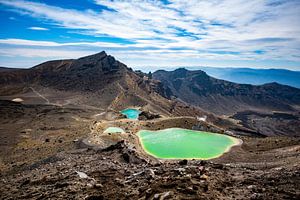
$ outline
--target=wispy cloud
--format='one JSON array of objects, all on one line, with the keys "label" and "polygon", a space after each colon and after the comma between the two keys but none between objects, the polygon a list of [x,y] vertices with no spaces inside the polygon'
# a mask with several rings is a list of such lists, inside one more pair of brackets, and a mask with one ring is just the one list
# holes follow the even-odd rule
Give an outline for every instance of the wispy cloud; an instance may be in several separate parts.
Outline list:
[{"label": "wispy cloud", "polygon": [[56,58],[77,58],[88,55],[94,53],[93,51],[83,51],[75,50],[71,51],[69,50],[49,49],[37,49],[27,48],[17,47],[19,48],[8,49],[4,49],[0,48],[0,53],[9,57],[21,56],[22,57],[31,57],[36,58],[34,57],[45,58],[49,58],[49,57],[53,59]]},{"label": "wispy cloud", "polygon": [[14,45],[19,46],[17,45],[28,46],[32,46],[49,47],[53,47],[72,46],[85,46],[104,47],[123,47],[123,45],[114,43],[102,42],[79,42],[65,43],[61,43],[49,41],[41,41],[33,40],[17,39],[11,38],[13,39],[0,39],[0,44]]},{"label": "wispy cloud", "polygon": [[96,10],[76,10],[29,1],[15,0],[0,0],[0,3],[17,12],[40,20],[49,25],[74,30],[78,33],[96,37],[106,36],[126,39],[132,43],[81,42],[67,43],[59,43],[51,41],[31,41],[19,39],[1,39],[0,43],[7,45],[19,46],[54,47],[70,46],[74,49],[81,47],[90,47],[89,51],[95,51],[95,47],[107,49],[125,59],[131,60],[136,59],[147,60],[149,56],[158,57],[165,59],[198,59],[202,59],[243,60],[285,60],[300,62],[300,11],[300,1],[294,0],[287,1],[283,0],[189,0],[169,0],[168,2],[147,0],[140,1],[126,0],[95,0],[94,3],[103,6],[108,9]]},{"label": "wispy cloud", "polygon": [[38,27],[28,27],[29,30],[44,31],[48,31],[49,29],[48,28]]}]

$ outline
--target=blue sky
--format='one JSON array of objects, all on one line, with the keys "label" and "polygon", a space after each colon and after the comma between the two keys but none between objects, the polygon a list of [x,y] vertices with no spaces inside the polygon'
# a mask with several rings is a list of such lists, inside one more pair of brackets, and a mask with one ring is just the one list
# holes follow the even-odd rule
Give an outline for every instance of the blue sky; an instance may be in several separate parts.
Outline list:
[{"label": "blue sky", "polygon": [[58,1],[50,0],[0,0],[0,24],[2,28],[0,32],[0,66],[15,67],[30,67],[41,62],[54,59],[77,58],[104,50],[131,67],[149,70],[148,66],[155,68],[173,68],[177,66],[199,66],[273,68],[282,68],[300,70],[300,0],[166,0],[162,1],[152,0],[63,0]]}]

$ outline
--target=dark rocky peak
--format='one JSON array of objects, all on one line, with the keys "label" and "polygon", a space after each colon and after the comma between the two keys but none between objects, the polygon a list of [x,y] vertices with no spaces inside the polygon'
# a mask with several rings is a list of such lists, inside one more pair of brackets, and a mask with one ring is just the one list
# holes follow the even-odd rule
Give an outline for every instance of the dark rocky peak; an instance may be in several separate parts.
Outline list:
[{"label": "dark rocky peak", "polygon": [[105,51],[101,51],[101,52],[91,55],[79,58],[78,61],[91,62],[93,62],[101,60],[106,57],[108,56]]},{"label": "dark rocky peak", "polygon": [[126,67],[125,65],[117,61],[113,56],[107,55],[105,51],[102,51],[102,52],[88,56],[80,58],[74,61],[71,67],[72,72],[73,71],[79,72],[86,71],[90,71],[105,72],[109,72],[118,71],[122,69],[125,69]]},{"label": "dark rocky peak", "polygon": [[17,83],[36,84],[45,87],[49,87],[61,90],[93,91],[104,88],[108,85],[114,83],[112,82],[123,80],[126,74],[127,73],[131,73],[129,69],[122,63],[118,61],[113,57],[103,51],[99,53],[77,59],[63,60],[57,60],[45,62],[34,67],[33,68],[13,71],[6,71],[4,70],[0,71],[0,84],[13,84]]}]

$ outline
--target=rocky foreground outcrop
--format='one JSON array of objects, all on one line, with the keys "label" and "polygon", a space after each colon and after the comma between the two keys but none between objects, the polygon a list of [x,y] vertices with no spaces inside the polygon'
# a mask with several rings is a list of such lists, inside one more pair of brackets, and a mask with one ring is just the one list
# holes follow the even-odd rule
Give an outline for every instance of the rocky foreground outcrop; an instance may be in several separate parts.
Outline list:
[{"label": "rocky foreground outcrop", "polygon": [[63,152],[26,167],[19,171],[14,173],[2,174],[0,184],[0,199],[7,199],[118,199],[295,199],[299,198],[300,172],[296,167],[272,167],[268,165],[261,167],[258,165],[230,164],[219,164],[206,161],[187,160],[166,162],[168,161],[152,161],[138,157],[135,149],[128,146],[123,141],[105,150],[97,151],[86,149],[75,150],[68,152]]}]

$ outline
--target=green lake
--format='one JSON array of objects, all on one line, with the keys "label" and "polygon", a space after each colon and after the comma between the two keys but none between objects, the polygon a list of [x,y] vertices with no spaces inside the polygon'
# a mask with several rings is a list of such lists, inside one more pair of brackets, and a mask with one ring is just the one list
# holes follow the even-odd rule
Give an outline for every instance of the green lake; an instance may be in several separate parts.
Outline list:
[{"label": "green lake", "polygon": [[129,119],[138,119],[139,115],[139,114],[142,112],[136,109],[128,108],[129,109],[125,109],[120,112],[125,115],[127,115],[125,116]]},{"label": "green lake", "polygon": [[230,150],[231,147],[240,144],[240,140],[236,138],[230,136],[214,133],[199,131],[177,128],[168,128],[170,129],[158,130],[159,131],[140,130],[138,133],[139,138],[143,148],[147,153],[157,158],[168,159],[201,159],[205,160],[215,158],[220,156],[224,153]]}]

